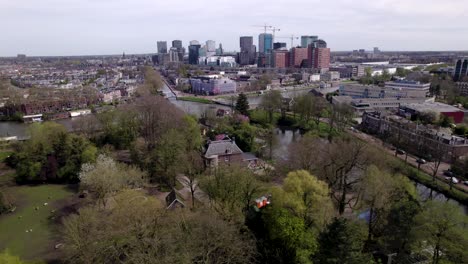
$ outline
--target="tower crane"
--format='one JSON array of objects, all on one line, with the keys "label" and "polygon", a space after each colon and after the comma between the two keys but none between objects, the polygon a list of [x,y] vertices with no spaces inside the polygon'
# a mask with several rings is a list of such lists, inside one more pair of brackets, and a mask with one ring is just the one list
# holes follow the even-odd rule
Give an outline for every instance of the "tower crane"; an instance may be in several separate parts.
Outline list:
[{"label": "tower crane", "polygon": [[273,38],[272,42],[274,42],[275,36],[276,31],[280,31],[280,29],[275,27],[271,27],[270,30],[274,33],[272,34]]},{"label": "tower crane", "polygon": [[264,33],[266,34],[268,29],[272,28],[274,26],[268,25],[266,23],[263,25],[252,25],[252,27],[259,27],[264,28]]}]

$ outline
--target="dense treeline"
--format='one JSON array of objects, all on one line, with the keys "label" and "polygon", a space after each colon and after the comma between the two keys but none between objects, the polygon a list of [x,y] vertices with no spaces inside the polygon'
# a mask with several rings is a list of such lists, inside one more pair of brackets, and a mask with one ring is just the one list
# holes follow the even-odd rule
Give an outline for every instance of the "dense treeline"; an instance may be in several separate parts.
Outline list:
[{"label": "dense treeline", "polygon": [[33,124],[29,129],[30,140],[20,143],[14,145],[14,152],[7,160],[8,164],[16,169],[16,180],[20,183],[49,182],[78,182],[78,173],[82,164],[88,162],[92,162],[96,158],[97,148],[84,137],[70,133],[61,125],[51,122],[47,122],[43,124]]}]

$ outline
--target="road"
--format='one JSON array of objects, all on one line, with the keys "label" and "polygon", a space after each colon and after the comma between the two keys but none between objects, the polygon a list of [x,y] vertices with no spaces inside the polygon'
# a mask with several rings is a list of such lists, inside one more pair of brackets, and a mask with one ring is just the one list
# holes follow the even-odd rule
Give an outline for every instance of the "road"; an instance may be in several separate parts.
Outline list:
[{"label": "road", "polygon": [[[373,136],[359,131],[354,129],[348,129],[349,133],[365,141],[370,143],[392,155],[395,156],[395,150],[393,150],[391,145],[385,144],[379,139]],[[446,176],[442,173],[446,170],[450,169],[450,164],[443,162],[440,165],[436,176],[439,181],[447,183],[445,179]],[[426,173],[432,176],[433,174],[433,166],[434,166],[432,162],[428,162],[428,163],[420,165],[420,169]],[[417,161],[418,158],[412,155],[408,154],[407,159],[407,163],[408,163],[415,167],[419,167]],[[460,182],[461,183],[455,184],[457,188],[467,193],[468,193],[468,186],[467,186]],[[398,155],[396,156],[405,162],[406,155]]]}]

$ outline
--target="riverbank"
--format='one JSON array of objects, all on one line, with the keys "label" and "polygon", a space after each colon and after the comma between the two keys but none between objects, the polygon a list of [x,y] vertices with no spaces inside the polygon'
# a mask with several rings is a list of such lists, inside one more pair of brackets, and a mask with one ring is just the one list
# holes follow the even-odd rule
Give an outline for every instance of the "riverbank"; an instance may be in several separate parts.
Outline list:
[{"label": "riverbank", "polygon": [[198,103],[207,104],[214,104],[216,103],[212,100],[201,97],[187,96],[183,96],[185,97],[178,97],[177,100],[184,101],[194,102]]},{"label": "riverbank", "polygon": [[446,178],[439,176],[434,181],[432,176],[425,172],[422,165],[418,171],[417,163],[405,162],[402,158],[393,156],[394,151],[384,146],[380,140],[367,134],[361,133],[363,132],[347,131],[350,135],[369,144],[371,146],[383,152],[383,153],[391,163],[387,165],[393,170],[406,176],[412,180],[421,184],[435,191],[443,194],[448,197],[457,201],[466,206],[468,205],[468,194],[465,190],[464,186],[452,185],[452,188],[449,183],[443,180]]}]

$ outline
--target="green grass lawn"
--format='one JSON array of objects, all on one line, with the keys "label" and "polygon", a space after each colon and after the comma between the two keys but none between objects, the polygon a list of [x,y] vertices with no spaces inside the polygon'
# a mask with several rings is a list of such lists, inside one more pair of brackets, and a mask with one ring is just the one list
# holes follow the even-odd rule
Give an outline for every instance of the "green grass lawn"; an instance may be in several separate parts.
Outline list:
[{"label": "green grass lawn", "polygon": [[0,151],[0,162],[2,162],[14,152],[8,151]]},{"label": "green grass lawn", "polygon": [[[15,203],[17,207],[14,213],[7,214],[0,217],[0,249],[8,248],[11,254],[19,256],[23,259],[32,260],[41,260],[42,256],[49,252],[54,251],[54,234],[53,229],[54,227],[50,218],[53,214],[50,210],[57,210],[54,205],[57,201],[71,197],[73,192],[63,185],[42,185],[38,186],[17,186],[8,188],[9,194],[14,197]],[[32,229],[32,232],[25,231]],[[49,203],[45,207],[44,203]],[[35,211],[35,207],[40,208]]]}]

